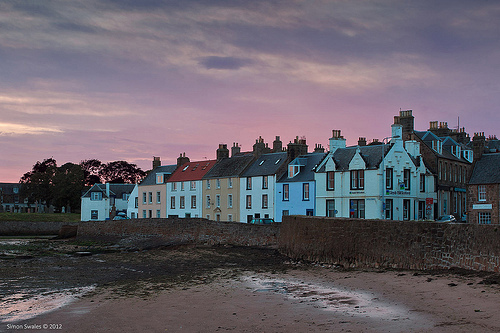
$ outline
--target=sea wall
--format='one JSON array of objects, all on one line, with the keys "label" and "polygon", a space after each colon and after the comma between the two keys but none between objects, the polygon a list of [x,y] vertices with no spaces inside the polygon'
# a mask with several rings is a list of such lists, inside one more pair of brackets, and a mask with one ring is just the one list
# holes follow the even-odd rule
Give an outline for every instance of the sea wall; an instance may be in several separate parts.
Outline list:
[{"label": "sea wall", "polygon": [[443,269],[455,267],[483,271],[500,272],[500,232],[499,225],[455,224],[431,222],[370,220],[296,216],[283,217],[279,240],[279,251],[292,258],[336,264],[346,267],[383,267],[426,270],[431,269]]},{"label": "sea wall", "polygon": [[62,222],[39,222],[17,221],[0,221],[0,236],[25,236],[48,235],[58,235],[58,234],[63,225],[78,225],[78,222],[74,223]]},{"label": "sea wall", "polygon": [[256,225],[233,222],[219,222],[198,218],[176,218],[156,219],[139,219],[96,222],[81,222],[78,227],[77,237],[81,239],[124,240],[142,247],[195,243],[199,244],[248,246],[261,247],[277,247],[280,228],[279,224],[271,225]]}]

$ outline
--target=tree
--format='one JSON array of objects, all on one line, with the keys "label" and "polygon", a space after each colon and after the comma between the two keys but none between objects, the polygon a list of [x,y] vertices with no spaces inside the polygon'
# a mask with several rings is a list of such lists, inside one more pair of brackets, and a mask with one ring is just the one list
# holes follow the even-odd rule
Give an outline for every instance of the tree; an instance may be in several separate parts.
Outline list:
[{"label": "tree", "polygon": [[56,169],[57,170],[53,180],[53,188],[52,192],[53,196],[53,204],[58,209],[62,209],[62,207],[66,207],[70,211],[75,211],[80,209],[81,205],[81,195],[84,188],[84,172],[80,165],[71,163],[67,163]]},{"label": "tree", "polygon": [[134,184],[141,180],[146,174],[142,169],[138,168],[136,164],[131,164],[125,161],[113,161],[115,162],[110,162],[104,165],[100,175],[102,180],[106,182],[115,183],[127,183]]},{"label": "tree", "polygon": [[85,186],[91,186],[97,183],[102,183],[101,175],[104,164],[100,161],[96,159],[90,159],[88,160],[84,160],[79,163],[84,173],[84,182]]},{"label": "tree", "polygon": [[53,178],[57,169],[56,159],[50,158],[42,161],[43,162],[37,161],[33,167],[32,170],[24,174],[21,178],[20,183],[22,184],[21,189],[21,194],[28,199],[28,203],[32,203],[36,202],[41,203],[45,203],[48,207],[52,202],[52,192]]}]

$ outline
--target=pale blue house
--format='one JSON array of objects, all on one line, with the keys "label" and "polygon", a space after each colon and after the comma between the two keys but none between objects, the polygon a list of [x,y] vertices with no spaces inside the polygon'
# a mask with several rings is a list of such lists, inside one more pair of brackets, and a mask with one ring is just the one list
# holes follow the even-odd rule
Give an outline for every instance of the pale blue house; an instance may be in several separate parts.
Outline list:
[{"label": "pale blue house", "polygon": [[288,170],[279,180],[276,184],[275,191],[276,204],[275,207],[275,222],[282,222],[283,215],[305,215],[314,216],[316,212],[315,203],[315,193],[316,191],[314,177],[314,172],[315,168],[325,156],[325,153],[311,153],[297,157],[292,162],[288,164]]}]

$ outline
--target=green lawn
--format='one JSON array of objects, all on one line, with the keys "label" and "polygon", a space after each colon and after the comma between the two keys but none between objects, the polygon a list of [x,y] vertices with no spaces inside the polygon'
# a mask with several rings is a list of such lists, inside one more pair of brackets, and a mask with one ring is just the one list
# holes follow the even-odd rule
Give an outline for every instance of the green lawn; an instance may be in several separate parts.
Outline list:
[{"label": "green lawn", "polygon": [[71,214],[61,213],[56,214],[40,213],[0,213],[0,221],[18,221],[41,222],[80,222],[80,214],[76,214],[72,213]]}]

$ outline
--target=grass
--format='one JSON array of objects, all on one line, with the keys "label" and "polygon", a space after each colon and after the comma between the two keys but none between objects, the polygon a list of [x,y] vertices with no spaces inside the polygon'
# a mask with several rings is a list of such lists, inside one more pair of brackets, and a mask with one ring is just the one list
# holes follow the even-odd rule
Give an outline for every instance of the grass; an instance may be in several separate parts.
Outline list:
[{"label": "grass", "polygon": [[81,218],[80,214],[76,213],[56,213],[52,214],[46,213],[5,213],[0,213],[0,221],[14,221],[37,222],[79,222]]}]

